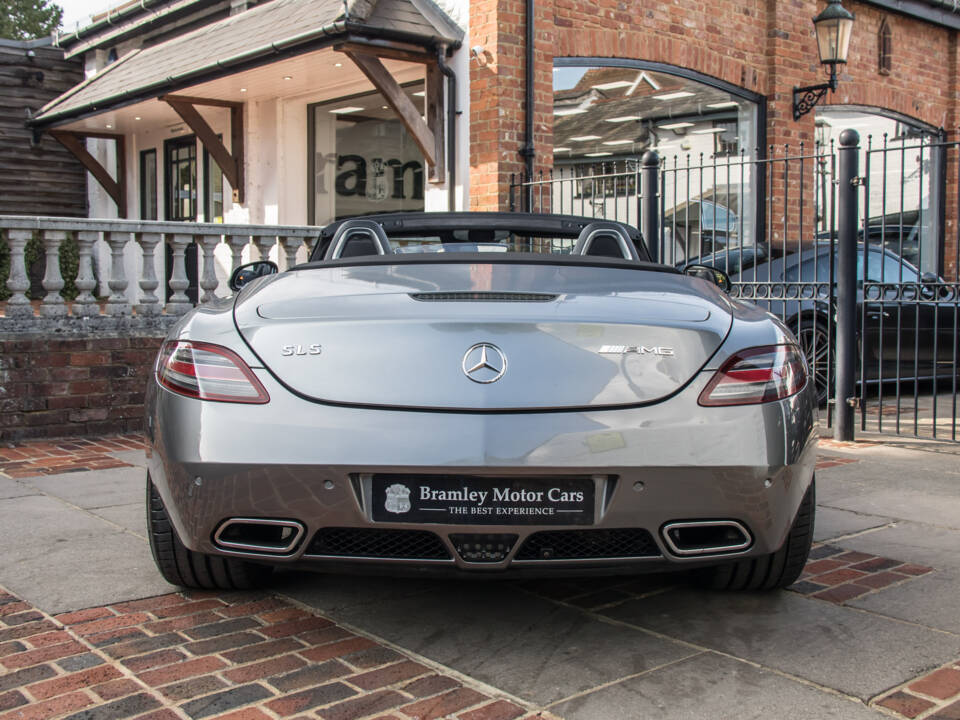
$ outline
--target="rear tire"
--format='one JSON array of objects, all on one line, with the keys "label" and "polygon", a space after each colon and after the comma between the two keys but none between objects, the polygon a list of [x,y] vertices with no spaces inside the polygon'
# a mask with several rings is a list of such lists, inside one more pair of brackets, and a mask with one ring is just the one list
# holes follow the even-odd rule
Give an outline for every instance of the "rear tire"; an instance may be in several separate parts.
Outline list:
[{"label": "rear tire", "polygon": [[746,590],[770,590],[788,587],[795,582],[800,575],[808,559],[813,537],[815,506],[815,478],[805,494],[787,538],[779,550],[773,553],[696,571],[695,578],[698,584],[713,590],[741,591]]},{"label": "rear tire", "polygon": [[146,485],[147,523],[151,550],[156,564],[162,576],[171,584],[189,588],[216,590],[243,590],[261,587],[269,580],[273,568],[242,560],[205,554],[190,550],[181,542],[174,529],[160,497],[148,473]]}]

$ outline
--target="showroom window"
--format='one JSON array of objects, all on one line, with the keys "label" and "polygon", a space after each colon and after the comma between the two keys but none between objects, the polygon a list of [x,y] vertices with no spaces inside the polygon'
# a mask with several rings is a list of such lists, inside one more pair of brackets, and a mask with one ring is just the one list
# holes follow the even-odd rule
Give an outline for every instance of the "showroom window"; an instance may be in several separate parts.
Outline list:
[{"label": "showroom window", "polygon": [[[313,225],[323,225],[339,219],[375,213],[424,210],[425,165],[422,154],[403,124],[379,93],[368,93],[331,102],[308,105],[308,152],[312,161],[309,165],[308,184],[309,217]],[[403,85],[403,89],[422,113],[424,102],[424,82]]]},{"label": "showroom window", "polygon": [[[912,119],[875,109],[856,106],[827,106],[817,109],[817,142],[826,145],[832,141],[835,145],[841,132],[848,128],[856,130],[861,137],[860,174],[866,176],[869,168],[869,185],[865,188],[866,200],[861,206],[858,229],[859,237],[863,236],[864,220],[869,242],[882,244],[925,272],[940,273],[943,252],[939,240],[942,235],[942,207],[944,191],[943,152],[939,132]],[[821,233],[830,230],[821,226]]]},{"label": "showroom window", "polygon": [[554,61],[554,174],[552,206],[555,211],[610,218],[638,224],[636,174],[641,155],[652,149],[661,156],[663,260],[676,262],[729,247],[755,244],[762,208],[756,201],[762,170],[756,163],[759,147],[763,147],[760,96],[684,69],[635,61],[607,61],[564,58]]}]

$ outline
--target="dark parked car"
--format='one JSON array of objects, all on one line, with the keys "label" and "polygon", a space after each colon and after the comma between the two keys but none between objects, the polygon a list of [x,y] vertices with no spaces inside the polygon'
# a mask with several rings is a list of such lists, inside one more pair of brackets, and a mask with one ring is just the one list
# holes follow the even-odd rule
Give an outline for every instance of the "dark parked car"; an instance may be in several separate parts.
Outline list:
[{"label": "dark parked car", "polygon": [[[858,287],[858,338],[863,375],[867,382],[898,379],[914,380],[953,376],[957,371],[954,350],[956,305],[954,287],[932,273],[923,273],[892,251],[871,246],[866,271],[866,294],[864,290],[864,245],[858,245],[857,283]],[[782,319],[797,338],[806,355],[816,381],[818,397],[822,403],[827,397],[828,365],[832,376],[835,356],[834,328],[830,318],[831,278],[836,279],[836,256],[831,264],[831,244],[819,242],[799,252],[729,273],[736,292],[741,299],[752,300]],[[724,253],[718,253],[716,259],[721,270]],[[712,264],[708,258],[702,258],[703,264]]]}]

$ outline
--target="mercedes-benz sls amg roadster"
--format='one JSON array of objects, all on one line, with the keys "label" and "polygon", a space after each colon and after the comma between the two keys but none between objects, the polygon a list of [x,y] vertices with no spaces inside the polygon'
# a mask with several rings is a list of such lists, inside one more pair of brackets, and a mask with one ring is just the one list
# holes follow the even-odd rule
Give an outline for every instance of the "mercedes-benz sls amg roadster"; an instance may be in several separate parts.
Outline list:
[{"label": "mercedes-benz sls amg roadster", "polygon": [[281,272],[268,260],[240,266],[230,280],[234,296],[198,307],[173,326],[158,355],[145,402],[148,449],[147,505],[151,546],[161,574],[172,583],[186,587],[243,588],[264,583],[275,567],[317,568],[326,572],[439,573],[494,577],[686,570],[715,589],[773,589],[795,582],[810,551],[814,512],[815,394],[795,338],[772,316],[725,294],[726,275],[703,266],[680,270],[651,261],[638,230],[622,224],[561,215],[420,213],[383,215],[337,222],[321,231],[308,262]]}]

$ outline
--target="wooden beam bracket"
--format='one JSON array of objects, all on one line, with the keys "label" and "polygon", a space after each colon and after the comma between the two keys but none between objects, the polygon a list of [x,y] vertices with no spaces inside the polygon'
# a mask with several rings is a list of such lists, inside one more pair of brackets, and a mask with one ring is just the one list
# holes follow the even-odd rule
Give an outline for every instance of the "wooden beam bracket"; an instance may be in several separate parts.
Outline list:
[{"label": "wooden beam bracket", "polygon": [[[77,158],[87,171],[89,171],[116,204],[119,218],[127,218],[126,195],[125,148],[125,139],[122,134],[94,133],[60,130],[48,130],[49,134]],[[113,179],[105,167],[92,155],[88,152],[84,143],[85,138],[111,139],[116,142],[117,181]]]},{"label": "wooden beam bracket", "polygon": [[[241,205],[244,201],[244,191],[243,156],[244,150],[243,127],[243,103],[223,100],[187,96],[163,95],[159,99],[167,103],[193,131],[225,175],[233,191],[233,201]],[[231,115],[231,151],[227,150],[225,145],[197,109],[198,105],[229,108]]]},{"label": "wooden beam bracket", "polygon": [[[364,46],[360,49],[352,44],[344,44],[338,48],[360,69],[382,95],[388,104],[397,114],[424,156],[429,169],[428,180],[432,183],[442,183],[445,179],[445,169],[442,74],[436,64],[436,58],[413,60],[409,57],[400,57],[391,51]],[[426,120],[381,61],[380,57],[422,62],[426,64],[427,86],[425,96]]]}]

